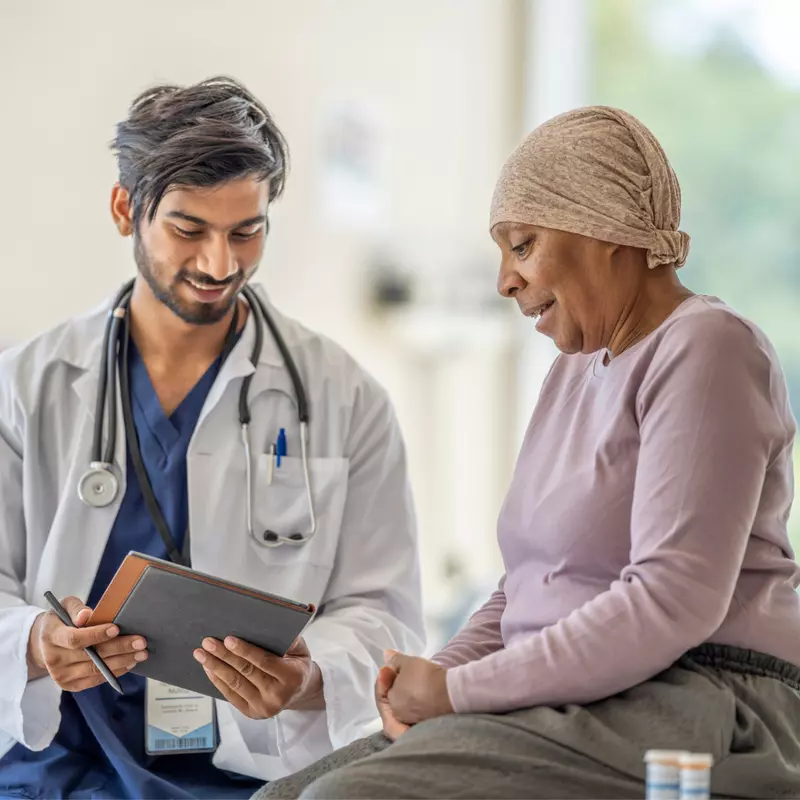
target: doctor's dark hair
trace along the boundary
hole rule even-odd
[[[152,223],[164,194],[174,186],[207,187],[249,176],[270,180],[270,203],[283,192],[289,157],[286,141],[267,110],[242,84],[229,77],[215,77],[187,87],[160,85],[145,91],[133,101],[127,118],[119,123],[111,147],[117,159],[120,183],[131,195],[134,223],[137,228],[145,212]]]

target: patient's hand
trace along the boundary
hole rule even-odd
[[[321,671],[311,658],[309,650],[302,638],[297,639],[284,658],[279,657],[233,637],[227,637],[224,642],[209,638],[203,640],[203,649],[194,650],[194,656],[203,666],[209,679],[228,701],[243,714],[253,719],[268,719],[285,709],[308,710],[324,708],[323,685]]]
[[[439,716],[454,713],[447,687],[447,669],[429,660],[388,651],[389,658],[386,664],[395,671],[396,676],[388,695],[389,704],[394,717],[400,722],[411,725]]]
[[[411,727],[398,721],[389,704],[388,694],[394,683],[397,673],[391,667],[385,666],[379,670],[375,686],[375,700],[383,725],[384,736],[394,742]]]

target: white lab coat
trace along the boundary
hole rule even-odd
[[[401,435],[388,395],[340,347],[271,309],[302,377],[310,404],[310,470],[318,523],[317,535],[303,547],[263,548],[247,534],[245,510],[245,464],[238,420],[238,395],[243,378],[254,371],[249,359],[255,334],[253,314],[208,395],[187,453],[192,565],[195,569],[318,606],[319,612],[303,634],[323,676],[326,711],[285,711],[272,720],[251,721],[225,702],[218,702],[220,744],[213,761],[218,767],[269,780],[292,772],[356,738],[364,725],[376,717],[372,688],[384,648],[420,652],[423,636],[414,514]],[[90,459],[102,335],[110,301],[97,311],[68,322],[21,347],[0,354],[0,757],[18,741],[35,751],[47,747],[60,727],[60,690],[49,677],[27,682],[26,653],[30,627],[45,605],[44,591],[87,598],[124,492],[126,456],[121,408],[118,412],[116,464],[122,487],[116,502],[105,509],[87,508],[78,497],[77,484]],[[308,512],[299,455],[297,409],[291,381],[275,342],[266,330],[263,350],[250,389],[255,526],[262,531],[281,520],[287,530],[308,531]],[[271,486],[266,479],[268,447],[282,426],[287,430],[289,456]]]

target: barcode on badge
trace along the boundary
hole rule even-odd
[[[205,737],[189,737],[185,738],[155,738],[153,750],[172,750],[195,749],[208,749],[209,743]]]

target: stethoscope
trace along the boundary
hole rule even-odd
[[[128,352],[130,337],[130,320],[128,308],[134,284],[131,280],[121,290],[114,300],[104,332],[96,405],[90,468],[80,477],[77,488],[80,499],[91,508],[103,508],[113,503],[119,496],[119,482],[113,470],[117,425],[116,384],[119,377],[122,410],[127,445],[144,500],[154,524],[165,544],[172,560],[178,563],[187,563],[188,530],[185,539],[183,553],[178,550],[154,493],[141,456],[132,411],[128,369]],[[243,378],[238,401],[239,419],[246,466],[246,518],[249,535],[261,546],[276,547],[285,544],[299,546],[309,542],[315,534],[317,526],[308,463],[309,419],[307,396],[295,362],[276,324],[263,301],[248,285],[241,291],[254,314],[255,340],[250,358],[253,368],[257,367],[264,341],[264,324],[268,327],[289,372],[296,400],[300,431],[301,461],[310,516],[310,530],[306,533],[294,533],[284,536],[267,529],[260,537],[253,528],[253,497],[251,451],[249,432],[251,418],[248,395],[254,372]],[[228,356],[236,341],[238,306],[223,347],[222,362]],[[103,432],[106,427],[106,444],[103,450]],[[118,358],[121,353],[122,366],[118,367]]]

